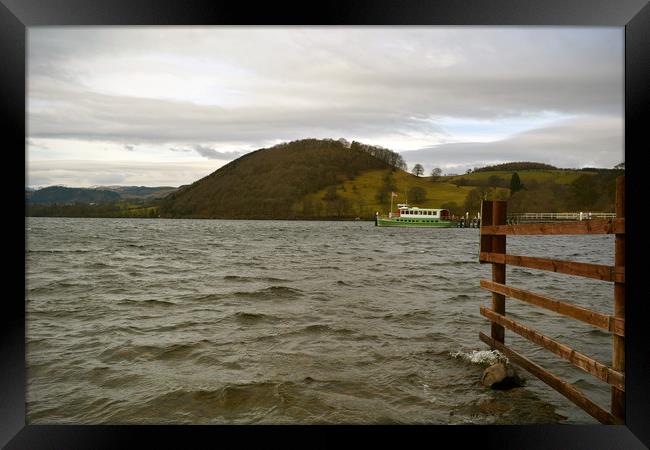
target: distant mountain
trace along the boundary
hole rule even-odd
[[[133,186],[105,186],[89,188],[78,188],[59,186],[51,186],[40,189],[26,188],[26,199],[27,203],[49,204],[62,203],[107,203],[116,202],[124,200],[149,200],[161,198],[177,189],[177,188],[167,186],[157,187]]]
[[[106,203],[119,201],[121,197],[119,193],[107,190],[80,188],[74,188],[59,186],[52,186],[37,190],[31,193],[27,198],[28,203],[50,204],[59,203]]]
[[[537,170],[557,170],[557,167],[548,164],[535,162],[508,162],[506,163],[492,165],[476,168],[472,171],[477,172],[509,171]]]
[[[141,199],[150,198],[161,198],[178,189],[179,188],[168,186],[153,187],[139,186],[101,186],[96,189],[101,189],[108,190],[119,193],[123,199],[137,198]]]

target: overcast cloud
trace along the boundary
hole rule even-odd
[[[111,184],[188,184],[248,151],[285,141],[310,137],[345,138],[383,146],[402,152],[410,166],[417,162],[458,172],[477,165],[516,160],[540,161],[563,167],[599,166],[609,168],[623,160],[623,28],[505,27],[203,27],[94,27],[54,28],[32,27],[28,30],[28,180],[31,186],[66,184],[73,186],[104,184],[121,170],[129,174]]]

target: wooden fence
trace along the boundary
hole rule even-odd
[[[625,190],[624,176],[616,179],[616,218],[557,223],[536,223],[512,225],[506,225],[507,210],[505,201],[483,201],[482,206],[480,236],[480,263],[492,263],[492,280],[480,280],[481,287],[492,292],[492,309],[480,306],[480,313],[491,321],[491,336],[479,332],[479,337],[482,341],[505,354],[511,361],[519,365],[559,392],[602,423],[611,424],[621,424],[625,422],[625,216],[624,206]],[[528,303],[589,324],[612,334],[612,363],[610,367],[506,316],[505,296]],[[567,302],[506,285],[506,265],[511,265],[591,278],[614,283],[614,302],[612,315],[590,310]],[[615,262],[612,266],[506,254],[506,235],[578,235],[582,234],[615,234]],[[583,392],[505,345],[504,337],[506,328],[550,351],[611,386],[611,410],[609,411],[590,400]]]
[[[512,213],[507,215],[507,223],[511,224],[528,223],[550,222],[563,221],[577,221],[597,219],[605,219],[616,218],[616,213],[590,212],[565,212],[561,213]]]

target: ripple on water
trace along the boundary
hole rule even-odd
[[[484,365],[472,362],[472,354],[486,350],[476,335],[490,326],[478,313],[479,305],[490,298],[477,281],[489,276],[489,268],[477,263],[477,230],[387,230],[375,228],[372,223],[311,222],[28,218],[27,263],[27,417],[30,423],[492,423],[593,423],[584,413],[567,408],[543,385],[500,393],[485,389],[478,383]],[[611,302],[611,291],[594,288],[588,281],[556,277],[549,280],[542,271],[514,270],[508,274],[521,288],[558,290],[554,295],[598,311]],[[611,344],[607,333],[553,320],[520,307],[512,310],[533,326],[544,320],[544,333],[580,344],[581,352],[596,356]],[[551,237],[529,251],[547,251],[558,259],[581,259],[609,265],[598,255],[611,253],[613,240],[606,237],[581,246]],[[589,397],[608,400],[609,388],[581,378],[544,350],[531,354],[539,364],[574,381]],[[513,240],[513,252],[524,255],[527,247]],[[555,413],[559,407],[568,417]]]

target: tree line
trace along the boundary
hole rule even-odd
[[[75,202],[71,203],[33,204],[26,204],[26,216],[37,217],[68,217],[91,218],[155,218],[159,217],[158,207],[155,203],[141,204],[133,204],[121,202],[92,204],[86,203]]]

